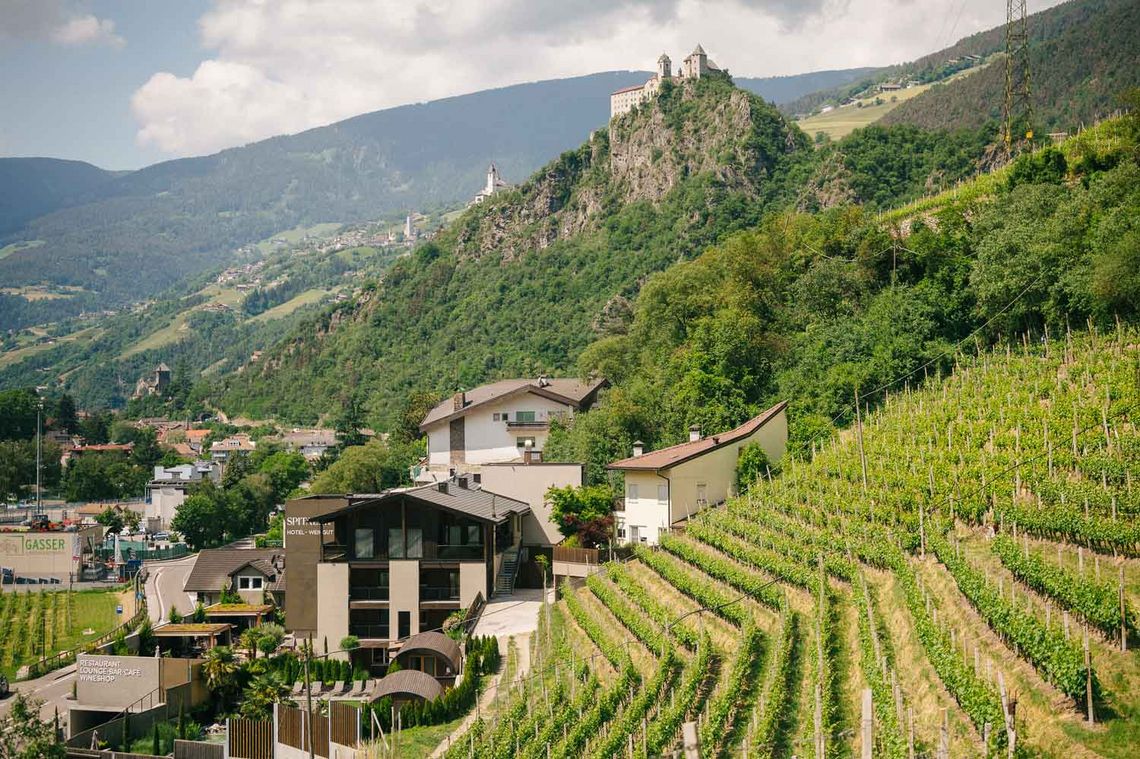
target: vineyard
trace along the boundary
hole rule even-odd
[[[7,592],[0,594],[0,672],[11,679],[19,667],[40,659],[42,650],[48,655],[75,647],[110,630],[120,622],[115,612],[119,595],[110,591],[45,591],[41,592]],[[85,629],[93,630],[92,635],[83,635]]]
[[[974,357],[958,356],[951,376],[898,387],[862,415],[860,427],[818,444],[809,461],[781,461],[781,472],[754,485],[747,494],[677,527],[655,547],[637,546],[628,560],[611,564],[542,612],[526,675],[505,675],[498,700],[449,751],[448,757],[649,757],[680,749],[682,723],[695,721],[702,757],[860,757],[869,734],[874,757],[1063,756],[1133,756],[1140,741],[1140,673],[1136,611],[1140,598],[1140,436],[1137,432],[1140,335],[1120,329],[1022,342]]]

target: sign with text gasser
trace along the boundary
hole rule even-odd
[[[12,568],[18,573],[55,573],[60,574],[72,571],[74,558],[79,552],[78,533],[46,532],[0,533],[0,565]]]

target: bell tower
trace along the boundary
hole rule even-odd
[[[668,55],[664,53],[662,53],[657,62],[657,75],[660,80],[671,79],[671,61]]]

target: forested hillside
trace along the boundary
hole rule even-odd
[[[797,202],[813,208],[845,201],[877,203],[920,194],[935,166],[958,178],[974,170],[968,145],[957,154],[953,143],[923,142],[914,135],[902,140],[910,150],[893,150],[888,132],[873,132],[846,143],[852,168],[842,168],[837,179],[827,174],[837,154],[807,150],[805,137],[763,102],[719,78],[666,90],[657,100],[592,136],[590,141],[544,168],[523,186],[465,214],[440,238],[397,264],[375,291],[328,313],[274,350],[262,369],[234,378],[222,401],[227,410],[303,421],[332,410],[346,392],[359,394],[380,426],[412,390],[448,391],[496,377],[571,370],[577,354],[594,336],[628,322],[631,302],[646,276],[696,254],[733,231],[757,225],[771,210]],[[890,149],[898,156],[871,174],[863,170],[877,153]],[[828,195],[841,184],[841,199]]]
[[[1035,127],[1039,134],[1057,131],[1074,132],[1083,125],[1088,125],[1120,108],[1119,94],[1140,84],[1136,39],[1140,39],[1140,5],[1131,0],[1079,0],[1029,17],[1031,85]],[[911,124],[928,128],[975,128],[1001,120],[1005,81],[1004,58],[975,74],[934,89],[902,104],[882,118],[881,124]]]
[[[116,174],[84,162],[46,158],[0,158],[0,240],[6,234],[18,229],[29,220],[83,200],[107,184]]]
[[[590,479],[603,482],[606,462],[625,456],[636,438],[653,448],[680,442],[694,422],[711,433],[727,430],[779,400],[789,400],[792,446],[802,453],[814,439],[852,421],[855,394],[874,404],[883,385],[903,373],[945,373],[953,367],[955,346],[974,338],[984,342],[1017,332],[1060,333],[1089,319],[1104,326],[1140,316],[1140,173],[1137,116],[1106,123],[1055,148],[1022,157],[1004,169],[905,211],[879,216],[852,205],[812,214],[786,213],[770,216],[758,227],[734,235],[691,262],[682,263],[650,278],[629,310],[632,318],[607,324],[606,334],[582,352],[576,373],[605,375],[614,384],[597,407],[554,431],[545,451],[552,458],[587,462]]]
[[[169,161],[117,176],[81,163],[33,159],[0,159],[0,246],[34,240],[35,247],[12,247],[0,256],[0,279],[6,287],[41,284],[84,288],[48,303],[0,293],[0,328],[8,329],[131,302],[154,295],[191,276],[233,261],[235,248],[292,228],[323,222],[359,222],[407,212],[436,210],[465,202],[481,187],[488,162],[495,161],[509,182],[518,182],[608,120],[610,91],[645,80],[649,73],[626,71],[520,85],[374,112],[294,135],[276,137],[209,156]],[[856,77],[861,69],[743,80],[742,85],[768,98],[785,99]]]

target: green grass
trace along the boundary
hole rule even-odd
[[[73,333],[56,338],[55,343],[40,343],[23,347],[0,354],[0,369],[15,364],[30,356],[50,349],[61,343],[75,341],[91,342],[97,339],[102,335],[104,330],[94,327],[89,327]]]
[[[220,286],[216,284],[210,284],[197,293],[206,298],[206,303],[178,313],[169,324],[149,334],[125,349],[118,357],[122,359],[141,352],[162,347],[178,341],[186,330],[189,317],[191,313],[213,303],[220,303],[237,311],[244,296],[241,292],[234,288]]]
[[[114,590],[84,591],[7,592],[0,595],[0,671],[11,679],[20,667],[39,659],[42,643],[48,655],[72,649],[117,627],[124,620],[114,612],[121,596]],[[89,636],[82,633],[86,628],[94,631]]]
[[[0,260],[19,251],[38,247],[44,244],[44,240],[30,240],[10,244],[0,248]]]
[[[253,317],[249,321],[257,323],[269,321],[287,316],[299,308],[315,303],[333,292],[319,287],[304,291],[291,299]]]
[[[340,223],[327,222],[315,224],[309,227],[299,226],[292,229],[279,232],[259,242],[257,246],[262,253],[268,253],[274,250],[276,246],[273,240],[283,240],[291,244],[298,242],[307,235],[311,237],[327,237],[344,226]]]
[[[833,140],[838,140],[856,129],[870,125],[906,101],[914,98],[929,90],[935,84],[925,84],[894,91],[874,94],[858,100],[862,107],[854,105],[839,107],[825,114],[819,114],[797,121],[798,126],[813,138],[818,132],[823,132]],[[980,70],[985,66],[978,66],[958,73],[938,84],[947,83]],[[883,100],[881,104],[875,105],[876,98]]]
[[[394,743],[395,749],[389,756],[397,756],[403,759],[420,759],[428,757],[446,738],[460,726],[464,718],[461,717],[453,721],[437,725],[411,728],[401,731],[398,736],[398,740],[392,735],[388,736],[390,747]]]

